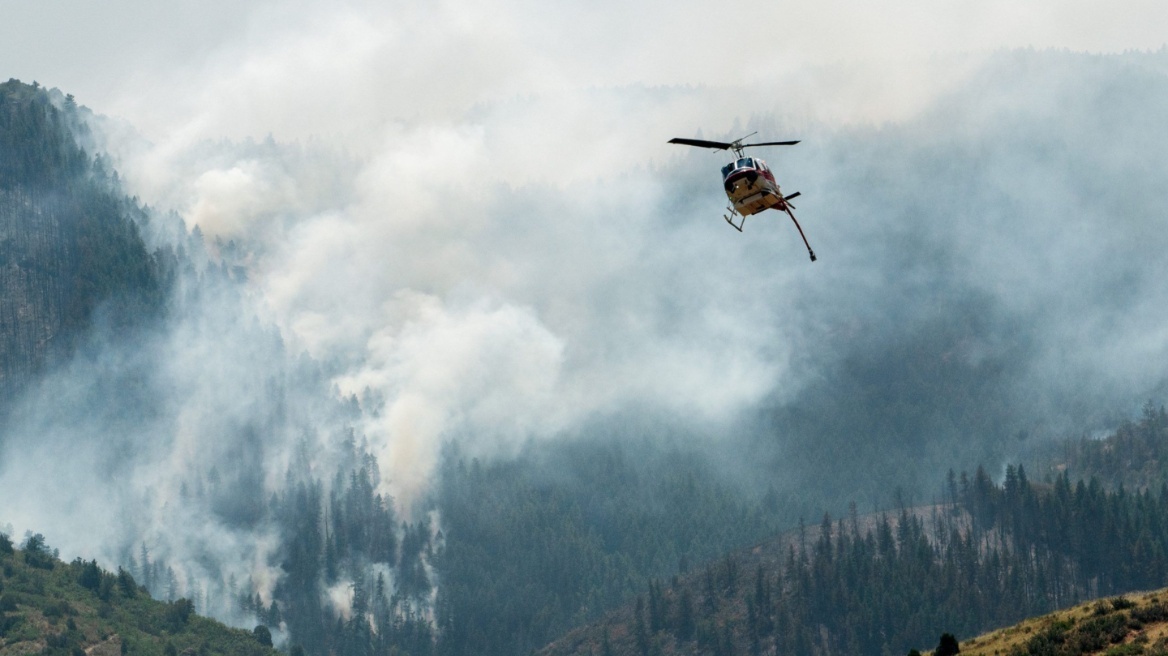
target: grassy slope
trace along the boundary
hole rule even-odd
[[[183,612],[191,608],[184,602],[167,603],[153,600],[126,575],[122,580],[107,572],[102,573],[105,590],[91,590],[79,584],[85,566],[79,562],[68,564],[52,559],[37,568],[29,563],[40,561],[17,549],[12,553],[0,553],[0,656],[23,654],[59,654],[73,656],[112,656],[125,653],[145,656],[170,654],[207,655],[273,656],[279,652],[261,645],[250,631],[229,628],[212,620]]]
[[[1082,656],[1102,654],[1109,656],[1168,655],[1168,588],[1154,592],[1129,594],[1115,599],[1093,601],[1047,615],[1026,620],[1014,626],[998,630],[960,643],[961,655],[966,656],[1002,656],[1052,654],[1060,656]]]

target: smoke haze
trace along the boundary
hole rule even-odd
[[[524,4],[280,5],[155,14],[136,3],[116,4],[101,16],[146,15],[158,29],[136,30],[136,47],[160,55],[153,64],[107,46],[95,54],[131,73],[105,90],[80,80],[76,61],[51,60],[61,79],[50,79],[16,58],[19,76],[58,86],[105,114],[99,135],[130,192],[157,210],[145,232],[153,246],[178,245],[192,256],[167,321],[129,345],[99,330],[75,360],[29,390],[0,445],[0,522],[43,533],[65,554],[121,563],[134,543],[185,567],[190,586],[249,581],[266,598],[281,573],[271,565],[279,537],[255,519],[291,469],[330,477],[354,439],[377,457],[380,488],[406,517],[424,509],[444,442],[456,441],[468,456],[508,458],[530,442],[574,438],[627,415],[660,418],[663,432],[683,429],[741,479],[773,483],[811,508],[867,498],[895,480],[939,481],[944,468],[1001,463],[1035,440],[1109,425],[1153,396],[1163,402],[1168,336],[1164,176],[1168,74],[1156,3],[1127,2],[1102,22],[1093,6],[991,4],[974,12],[905,1],[906,23],[889,20],[898,10],[776,7],[735,39],[693,35],[725,18],[698,2],[662,12],[650,2],[558,11]],[[665,145],[673,135],[731,139],[756,130],[766,139],[803,138],[800,146],[764,152],[787,192],[802,191],[797,212],[821,261],[811,265],[793,227],[770,215],[749,218],[742,236],[721,224],[723,155]],[[1135,47],[1160,51],[1111,55],[990,48],[1029,45],[1112,51]]]

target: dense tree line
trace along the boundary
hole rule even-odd
[[[416,522],[398,522],[390,499],[379,492],[379,471],[376,459],[351,439],[346,440],[342,463],[328,482],[313,476],[306,457],[289,469],[283,489],[257,508],[247,521],[276,526],[280,537],[277,563],[282,577],[266,599],[250,582],[233,580],[223,589],[194,582],[190,591],[177,585],[172,567],[161,558],[152,558],[144,544],[136,556],[128,555],[128,575],[135,576],[154,597],[173,600],[179,593],[192,596],[196,610],[231,616],[240,621],[254,621],[263,631],[286,630],[287,644],[295,653],[339,655],[405,654],[424,655],[434,652],[435,637],[432,620],[432,595],[434,584],[430,566],[439,547],[428,513]]]
[[[870,530],[853,521],[832,522],[827,517],[805,549],[791,544],[782,563],[750,565],[735,556],[707,566],[703,573],[663,589],[660,583],[650,586],[646,599],[637,603],[632,619],[631,639],[612,648],[619,654],[685,653],[734,654],[788,653],[809,654],[902,654],[912,647],[930,644],[943,628],[965,636],[1054,608],[1053,598],[1035,585],[1059,566],[1057,560],[1021,556],[1005,545],[989,543],[941,517],[925,518],[903,511],[895,517],[882,516]]]
[[[437,562],[443,583],[438,589],[437,623],[440,654],[495,654],[527,652],[627,601],[652,577],[667,575],[773,532],[778,522],[760,503],[745,502],[739,492],[719,482],[699,457],[678,453],[656,454],[650,444],[587,441],[535,449],[513,461],[486,464],[451,453],[447,457],[439,503],[446,546]]]
[[[982,468],[973,475],[951,476],[954,502],[923,512],[903,509],[866,527],[856,516],[834,522],[826,515],[817,531],[791,542],[781,562],[766,563],[742,554],[708,565],[702,573],[676,580],[669,587],[654,581],[633,608],[631,617],[615,616],[608,630],[626,637],[619,641],[597,633],[573,643],[578,654],[605,644],[613,654],[692,653],[729,654],[793,653],[804,654],[896,654],[931,644],[943,630],[967,637],[1087,599],[1168,585],[1168,487],[1130,492],[1123,487],[1108,489],[1096,479],[1073,482],[1065,472],[1049,483],[1033,484],[1022,466],[1008,466],[1002,484],[995,484]],[[548,653],[571,653],[558,646]],[[1159,422],[1162,413],[1154,413],[1149,420]]]
[[[10,190],[17,187],[25,187],[37,192],[58,192],[81,183],[90,165],[89,157],[77,143],[69,124],[65,111],[55,106],[48,91],[37,85],[26,85],[13,78],[0,85],[0,152],[5,153],[0,159],[0,190]],[[76,110],[76,105],[70,105],[66,111]]]
[[[1129,489],[1158,489],[1168,481],[1168,414],[1163,407],[1157,408],[1150,400],[1144,406],[1139,420],[1123,420],[1116,430],[1103,439],[1096,439],[1084,436],[1074,440],[1068,440],[1049,450],[1043,459],[1052,463],[1049,467],[1050,472],[1066,471],[1076,478],[1098,478],[1105,486],[1116,487],[1122,484]]]
[[[176,258],[171,250],[149,251],[139,232],[140,224],[148,220],[148,215],[134,200],[121,195],[115,174],[102,156],[93,157],[78,145],[84,126],[72,98],[13,80],[0,84],[0,392],[13,393],[50,359],[70,353],[95,324],[121,332],[161,314]]]
[[[379,471],[375,458],[354,448],[349,466],[338,471],[326,495],[321,482],[305,477],[294,481],[273,501],[274,516],[284,531],[284,560],[281,566],[285,574],[267,611],[257,599],[256,610],[275,626],[280,618],[286,620],[293,644],[300,645],[310,654],[336,653],[343,656],[392,653],[429,654],[433,647],[429,597],[432,586],[427,569],[435,548],[428,519],[399,524],[392,509],[392,500],[378,493]],[[351,592],[349,608],[341,610],[321,604],[326,590],[339,585]]]

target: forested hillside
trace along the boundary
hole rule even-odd
[[[30,535],[18,551],[9,537],[0,533],[0,654],[42,654],[49,656],[140,654],[152,656],[174,656],[178,654],[214,654],[228,656],[261,656],[274,654],[270,629],[259,625],[252,631],[232,629],[194,614],[190,600],[180,598],[169,603],[154,601],[129,573],[119,568],[116,574],[106,571],[91,561],[60,562],[41,534]]]
[[[951,478],[948,504],[879,516],[872,525],[855,516],[834,520],[826,515],[817,530],[783,538],[715,561],[686,576],[651,583],[630,606],[592,627],[571,633],[543,650],[545,654],[737,654],[741,653],[856,654],[895,654],[932,644],[943,631],[968,637],[1087,599],[1161,587],[1168,577],[1168,486],[1153,490],[1108,489],[1097,479],[1073,481],[1065,472],[1049,483],[1032,483],[1023,467],[1008,466],[1003,484],[995,485],[983,469]],[[1124,426],[1123,432],[1155,428],[1163,418],[1163,410],[1147,412],[1140,424]]]
[[[114,172],[108,170],[100,154],[86,152],[79,146],[75,131],[82,127],[74,99],[11,80],[0,85],[0,406],[22,388],[53,354],[65,356],[102,308],[101,320],[120,330],[147,319],[160,309],[164,299],[165,258],[147,252],[134,219],[144,216],[135,203],[119,195]]]
[[[1114,488],[1122,485],[1130,490],[1161,489],[1168,481],[1168,415],[1150,401],[1144,406],[1140,418],[1124,420],[1115,431],[1100,439],[1083,436],[1077,439],[1071,439],[1043,450],[1042,455],[1050,474],[1066,471],[1074,477],[1097,478],[1105,485]]]
[[[746,501],[739,490],[719,482],[707,463],[692,455],[676,452],[656,453],[652,443],[613,440],[602,443],[588,442],[535,450],[514,462],[485,464],[449,453],[438,503],[445,533],[445,549],[437,563],[443,584],[439,587],[437,616],[442,654],[527,653],[576,625],[588,622],[635,595],[653,577],[667,576],[773,533],[781,525],[777,508],[761,499]]]

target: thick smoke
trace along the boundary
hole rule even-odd
[[[108,567],[136,562],[139,579],[157,593],[192,597],[202,611],[245,623],[233,596],[252,589],[267,601],[277,580],[279,534],[261,521],[270,493],[284,485],[287,472],[304,470],[293,462],[311,452],[321,473],[335,468],[346,412],[330,395],[317,368],[288,356],[277,330],[257,319],[253,300],[241,295],[223,268],[206,260],[198,240],[188,240],[191,261],[204,269],[183,271],[171,303],[171,319],[164,325],[146,325],[129,335],[112,333],[100,322],[72,360],[29,387],[7,419],[0,478],[5,518],[18,529],[45,533],[66,557],[95,558]],[[170,563],[173,569],[152,582],[148,562]]]

